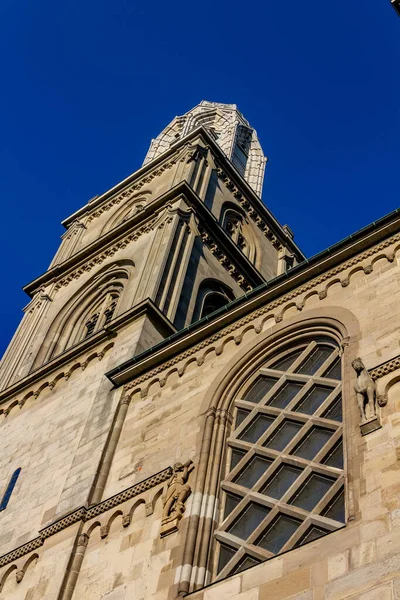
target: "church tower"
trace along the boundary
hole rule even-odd
[[[182,117],[178,117],[152,142],[142,168],[107,192],[95,198],[63,222],[66,229],[60,247],[47,271],[24,288],[32,300],[25,310],[26,314],[2,362],[0,372],[0,389],[7,387],[78,347],[92,348],[118,331],[119,341],[112,353],[117,363],[137,354],[177,331],[204,317],[286,270],[303,258],[288,229],[279,224],[260,200],[261,190],[266,160],[255,132],[234,105],[203,102]]]
[[[24,288],[31,299],[0,366],[0,600],[204,600],[397,600],[400,588],[399,388],[400,368],[397,327],[400,317],[400,218],[397,210],[307,261],[296,245],[289,227],[280,225],[260,198],[266,162],[257,134],[235,105],[203,102],[172,122],[152,141],[142,168],[67,218],[60,247],[48,269]]]

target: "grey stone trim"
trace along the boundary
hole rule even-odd
[[[43,545],[44,541],[41,537],[37,537],[27,543],[12,551],[0,557],[0,568],[12,562],[34,550],[37,549]]]
[[[86,522],[97,516],[122,503],[137,496],[150,489],[168,480],[172,474],[172,467],[168,467],[162,471],[103,501],[98,504],[88,508],[82,507],[77,509],[46,527],[39,532],[39,536],[17,548],[0,557],[0,568],[12,562],[38,548],[42,546],[47,538],[80,521]]]

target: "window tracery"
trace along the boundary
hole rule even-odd
[[[87,338],[94,334],[97,331],[112,321],[117,305],[118,296],[115,294],[107,294],[102,303],[99,311],[93,313],[89,319],[85,323],[85,332],[84,337]]]
[[[298,342],[267,361],[252,377],[242,389],[234,402],[235,419],[232,432],[227,442],[227,473],[221,484],[222,494],[222,523],[215,533],[218,549],[218,577],[224,577],[241,571],[273,556],[311,541],[343,526],[345,519],[342,426],[341,361],[337,342],[321,336],[311,341]]]

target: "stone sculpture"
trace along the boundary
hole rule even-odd
[[[361,358],[357,358],[352,362],[352,366],[356,372],[357,376],[354,388],[357,395],[357,401],[360,414],[360,426],[362,435],[365,435],[381,427],[376,409],[377,399],[377,391],[376,384],[373,380],[362,362]]]
[[[162,498],[163,504],[163,512],[161,526],[161,537],[162,537],[177,530],[179,522],[183,515],[185,510],[185,503],[191,492],[191,487],[187,482],[190,473],[194,467],[193,462],[189,460],[185,463],[176,463],[173,468],[173,474],[168,482]]]

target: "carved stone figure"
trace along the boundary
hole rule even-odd
[[[22,570],[18,570],[16,573],[16,582],[19,583],[21,582],[25,574],[26,573]]]
[[[187,482],[190,473],[194,467],[193,462],[189,460],[185,463],[176,463],[173,468],[173,473],[168,483],[162,499],[163,503],[163,511],[161,527],[161,535],[162,537],[178,529],[178,524],[184,513],[185,509],[185,503],[191,492],[191,487]]]
[[[377,398],[376,384],[371,377],[360,358],[356,358],[352,363],[352,366],[357,374],[356,382],[354,388],[357,395],[357,401],[360,414],[360,425],[362,434],[364,435],[379,428],[380,425],[376,410]]]

